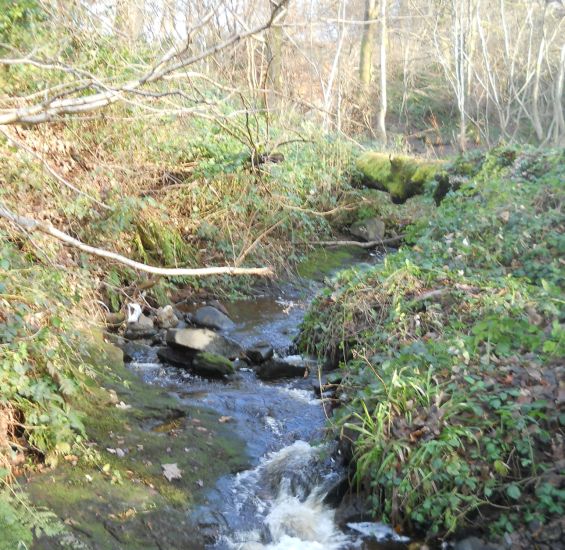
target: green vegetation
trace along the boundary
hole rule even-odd
[[[0,141],[0,207],[50,224],[82,242],[160,267],[271,266],[278,271],[320,279],[357,253],[343,250],[310,252],[309,243],[326,239],[358,220],[381,217],[390,236],[406,232],[409,245],[377,267],[349,270],[317,299],[303,326],[302,345],[307,351],[342,360],[341,398],[348,404],[337,412],[336,427],[353,431],[357,479],[375,514],[408,531],[418,529],[440,536],[487,520],[494,532],[507,531],[524,522],[546,523],[564,513],[564,494],[556,464],[563,460],[563,394],[564,319],[563,152],[503,147],[486,154],[470,154],[447,163],[382,152],[359,153],[354,141],[319,130],[355,117],[359,96],[344,97],[344,79],[325,79],[326,58],[313,73],[296,74],[300,86],[268,96],[258,63],[268,49],[269,36],[248,48],[220,49],[225,29],[196,23],[187,48],[172,45],[163,13],[162,35],[150,41],[113,27],[112,15],[91,12],[85,2],[0,1],[0,78],[2,123]],[[125,303],[144,300],[148,309],[171,302],[172,293],[235,296],[251,290],[251,278],[153,278],[18,227],[3,217],[0,229],[0,550],[29,547],[37,538],[46,546],[79,548],[84,535],[109,548],[118,540],[130,548],[148,548],[158,538],[164,548],[193,544],[184,511],[219,476],[244,466],[242,443],[211,411],[191,409],[159,388],[148,387],[124,367],[120,352],[102,341],[103,312],[123,312]],[[455,130],[454,98],[441,74],[445,63],[436,63],[424,74],[392,79],[390,112],[406,136],[395,136],[399,151],[415,138],[430,148],[432,135],[438,146]],[[542,120],[539,142],[560,139],[557,62],[530,64],[537,58],[526,54],[510,78],[483,78],[488,85],[505,82],[526,93],[496,107],[500,119]],[[494,131],[481,117],[462,137],[488,139],[515,132],[510,126]],[[56,119],[42,118],[60,99],[77,109]],[[118,101],[88,110],[88,100],[107,92]],[[522,10],[507,10],[531,26],[529,46],[537,19]],[[37,120],[24,124],[11,124],[35,105]],[[308,83],[320,80],[336,98],[320,96]],[[183,478],[165,479],[163,464],[180,469]],[[558,27],[549,26],[539,36],[559,36]],[[351,188],[360,179],[372,189]],[[438,11],[448,35],[452,25]],[[521,73],[535,75],[522,87]],[[120,88],[133,78],[144,84]],[[171,70],[152,80],[160,66]],[[242,21],[235,18],[233,29],[243,31]],[[202,53],[201,63],[183,64]],[[285,102],[295,96],[309,101]]]
[[[565,513],[565,497],[558,470],[563,457],[560,445],[565,422],[559,390],[565,347],[562,257],[564,253],[563,220],[565,161],[563,151],[547,152],[500,148],[484,156],[474,177],[455,173],[465,162],[457,161],[447,171],[461,178],[460,191],[450,193],[431,218],[423,219],[409,229],[409,245],[387,257],[383,264],[367,271],[348,270],[315,301],[303,324],[302,347],[321,356],[337,353],[342,359],[341,396],[348,404],[337,411],[336,428],[353,430],[357,482],[364,491],[375,515],[407,530],[422,529],[430,535],[445,535],[467,526],[484,527],[486,517],[492,532],[510,531],[535,520],[543,524]]]

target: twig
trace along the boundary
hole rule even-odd
[[[15,214],[6,208],[0,202],[0,216],[22,227],[31,232],[40,231],[87,253],[113,260],[138,270],[158,275],[169,276],[204,276],[225,274],[230,275],[247,275],[268,276],[272,274],[272,269],[267,267],[257,268],[241,268],[228,266],[222,267],[192,268],[160,268],[137,262],[119,254],[85,244],[49,224]]]
[[[24,107],[5,110],[0,116],[0,125],[18,124],[19,123],[38,124],[56,119],[62,115],[77,114],[93,111],[120,101],[124,101],[126,94],[134,92],[147,84],[155,82],[174,72],[196,63],[234,45],[243,40],[265,31],[274,24],[285,9],[289,0],[281,0],[273,11],[268,21],[246,32],[233,34],[223,41],[208,48],[202,52],[187,58],[182,56],[187,50],[188,44],[184,43],[173,47],[163,56],[143,75],[127,82],[121,86],[112,88],[99,82],[98,84],[104,91],[80,97],[68,97],[61,99],[52,99],[36,104]],[[73,94],[72,90],[65,95]]]
[[[281,224],[285,220],[281,219],[273,225],[268,228],[259,235],[253,242],[253,243],[244,250],[235,261],[236,266],[241,264],[244,258],[256,247],[260,240],[269,234]]]

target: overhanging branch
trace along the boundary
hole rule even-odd
[[[125,94],[133,92],[146,84],[157,81],[174,72],[194,64],[231,46],[247,38],[265,31],[274,24],[285,8],[289,0],[281,0],[269,19],[266,23],[244,32],[232,35],[225,40],[196,55],[183,59],[183,55],[187,52],[187,45],[186,41],[179,45],[172,48],[163,56],[144,74],[138,78],[130,81],[119,87],[106,87],[105,91],[81,97],[71,97],[54,99],[24,107],[5,110],[0,115],[0,125],[17,124],[21,123],[32,124],[37,124],[54,120],[62,115],[83,113],[96,110],[122,100]],[[20,62],[30,63],[30,59],[26,58]],[[12,65],[17,60],[9,60]]]

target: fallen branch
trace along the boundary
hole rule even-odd
[[[138,262],[116,253],[88,245],[55,228],[50,224],[15,214],[0,204],[0,217],[4,218],[30,232],[39,231],[55,238],[86,253],[113,260],[137,270],[164,276],[204,276],[225,274],[230,275],[248,275],[267,276],[272,275],[272,269],[267,267],[258,268],[218,267],[196,268],[160,268]]]
[[[308,243],[316,245],[332,247],[335,246],[357,246],[363,248],[371,248],[379,246],[395,245],[400,243],[405,239],[405,234],[404,234],[382,240],[378,240],[366,242],[352,241],[345,240],[341,241],[315,241]]]

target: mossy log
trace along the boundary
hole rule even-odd
[[[423,193],[425,183],[433,179],[436,174],[444,165],[444,161],[424,160],[406,156],[393,156],[385,153],[367,152],[360,156],[357,160],[356,166],[361,173],[363,182],[366,186],[389,192],[394,203],[404,203],[408,198]]]

